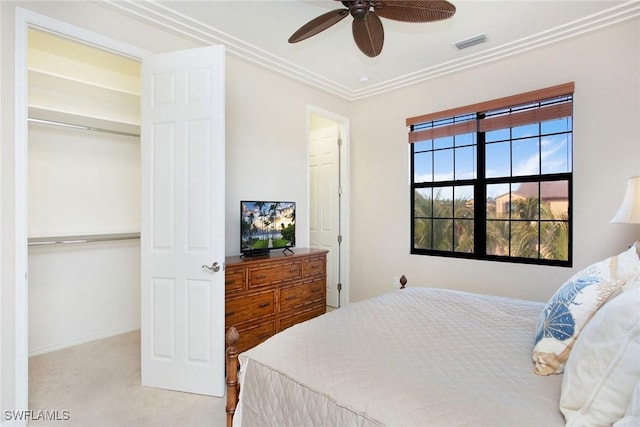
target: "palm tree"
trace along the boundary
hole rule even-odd
[[[558,221],[550,221],[542,223],[541,230],[541,242],[543,242],[541,249],[541,257],[545,259],[564,260],[568,260],[569,236],[569,228],[568,215],[566,213],[553,217]]]
[[[417,248],[428,249],[432,248],[431,221],[433,201],[432,197],[426,196],[419,191],[415,191],[414,196],[414,228],[413,245]]]
[[[264,211],[264,207],[265,203],[263,202],[256,202],[255,205],[258,209],[259,213],[259,216],[261,220],[264,240],[266,240],[266,231],[264,228],[265,217],[267,216],[266,212]]]

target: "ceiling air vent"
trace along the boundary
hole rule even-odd
[[[479,44],[483,43],[487,41],[487,38],[485,34],[481,34],[471,38],[457,42],[454,44],[457,49],[460,50]]]

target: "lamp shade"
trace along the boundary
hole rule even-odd
[[[616,213],[610,222],[613,223],[640,223],[640,176],[636,176],[628,178],[627,182],[625,195],[621,205]]]

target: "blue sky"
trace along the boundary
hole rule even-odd
[[[486,133],[486,174],[487,178],[496,177],[521,176],[525,175],[570,172],[572,165],[572,145],[571,134],[558,133],[572,131],[571,117],[542,123],[538,133],[538,124],[528,125],[512,128],[512,138],[517,140],[509,143],[509,129],[505,129]],[[424,151],[415,155],[414,174],[415,182],[427,182],[476,178],[476,148],[473,144],[474,134],[468,134],[455,137],[449,137],[433,140],[433,151]],[[488,190],[489,198],[509,192],[508,185],[492,185]],[[416,150],[431,150],[432,141],[416,142]],[[472,187],[466,187],[462,193],[470,199],[473,198]],[[442,189],[441,198],[452,198],[451,190]],[[510,171],[510,154],[513,159],[513,172]],[[452,171],[454,162],[454,150],[456,171]],[[461,196],[457,192],[456,197]],[[433,161],[433,171],[431,166]]]

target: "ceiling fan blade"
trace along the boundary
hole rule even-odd
[[[359,49],[366,55],[370,57],[378,56],[382,50],[384,42],[384,31],[382,23],[376,13],[371,10],[367,14],[365,19],[353,19],[352,30],[354,40]]]
[[[450,18],[455,14],[456,7],[447,1],[442,0],[438,1],[422,0],[405,1],[389,0],[378,0],[374,2],[374,9],[379,16],[388,19],[406,22],[428,22],[442,20]]]
[[[289,43],[295,43],[306,39],[330,27],[345,18],[349,13],[349,9],[337,9],[323,14],[317,17],[300,27],[288,40]]]

